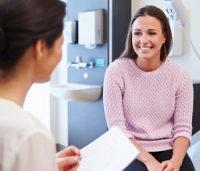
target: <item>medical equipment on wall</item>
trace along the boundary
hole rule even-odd
[[[189,35],[185,30],[185,24],[187,23],[188,19],[187,12],[182,2],[182,0],[164,0],[165,10],[166,8],[166,13],[168,17],[170,22],[170,26],[172,31],[173,41],[173,45],[172,50],[170,54],[170,56],[181,56],[182,52],[183,40],[183,35],[186,35],[188,38],[189,42],[191,45],[195,53],[198,57],[200,60],[200,55],[194,45]]]

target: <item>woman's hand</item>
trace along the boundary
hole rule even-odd
[[[181,163],[172,159],[171,160],[163,161],[161,164],[162,168],[163,166],[163,171],[179,171],[181,166]]]
[[[134,139],[130,138],[130,140],[133,144],[139,151],[140,152],[137,158],[140,162],[144,163],[148,170],[149,171],[163,171],[163,167],[164,168],[159,161],[156,160],[155,157],[154,157],[148,152],[140,145],[135,142]]]
[[[73,146],[71,146],[61,151],[56,154],[58,167],[59,169],[59,171],[76,171],[78,167],[80,159],[80,151],[77,147]]]
[[[164,165],[161,165],[161,163],[155,159],[153,159],[151,160],[146,163],[145,164],[148,170],[149,171],[163,171],[164,167]]]

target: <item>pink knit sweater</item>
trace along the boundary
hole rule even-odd
[[[188,138],[191,142],[193,101],[193,91],[192,82],[188,74],[181,69],[177,64],[170,59],[167,59],[157,70],[150,72],[146,72],[142,70],[134,63],[132,59],[126,58],[122,59],[119,59],[110,64],[106,72],[104,83],[104,91],[103,95],[104,101],[104,107],[109,129],[113,126],[119,126],[124,131],[128,138],[132,138],[145,149],[150,152],[161,151],[172,149],[173,141],[176,137],[182,136]]]

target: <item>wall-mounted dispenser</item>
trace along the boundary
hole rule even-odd
[[[103,9],[100,9],[92,11],[80,12],[78,14],[78,43],[82,45],[85,45],[86,48],[95,48],[97,44],[103,44]]]
[[[72,43],[72,44],[77,42],[77,21],[67,21],[65,25],[66,29],[65,27],[66,31],[66,37],[65,38],[67,43]]]

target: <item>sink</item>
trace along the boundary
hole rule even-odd
[[[102,86],[98,85],[89,85],[83,84],[71,83],[67,83],[69,84],[59,85],[54,85],[50,86],[50,93],[56,97],[63,99],[65,99],[69,101],[95,101],[99,99],[101,95],[102,90]]]

